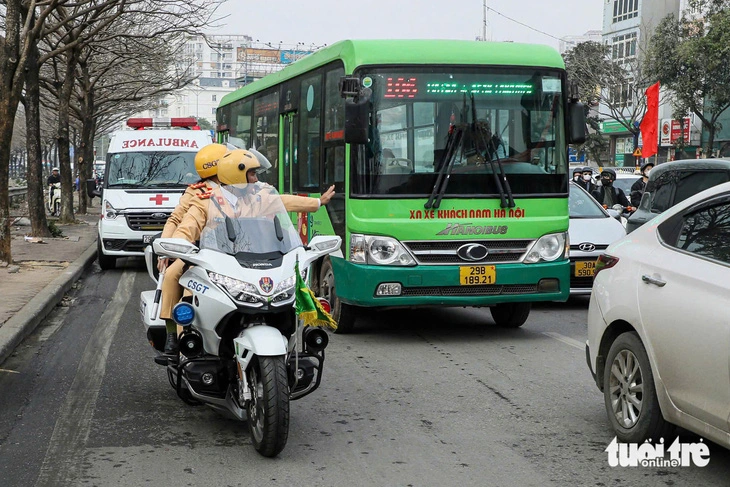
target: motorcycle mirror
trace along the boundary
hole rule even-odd
[[[226,215],[225,218],[225,222],[228,239],[232,242],[236,242],[236,234],[235,229],[233,225],[232,219]]]
[[[279,242],[283,241],[284,237],[282,227],[278,215],[274,215],[274,221],[275,231],[276,237]]]

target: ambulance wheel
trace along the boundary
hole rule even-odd
[[[110,270],[115,268],[116,264],[116,257],[104,255],[100,240],[98,238],[97,243],[97,257],[99,265],[102,270]]]

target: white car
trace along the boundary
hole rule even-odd
[[[595,263],[599,255],[612,243],[626,235],[625,228],[617,218],[618,214],[614,210],[607,211],[591,196],[577,184],[571,182],[569,186],[569,215],[570,263],[571,267],[570,286],[570,295],[587,295],[591,293]]]
[[[671,433],[673,425],[678,425],[726,447],[730,448],[730,302],[730,183],[724,183],[704,191],[674,206],[609,247],[598,260],[588,315],[587,361],[598,386],[604,393],[604,400],[610,422],[620,442],[639,443],[650,438],[655,442]]]

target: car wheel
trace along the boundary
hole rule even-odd
[[[490,308],[491,315],[497,325],[501,327],[512,328],[516,328],[522,326],[526,321],[529,315],[531,308],[531,303],[502,303],[494,306]]]
[[[664,420],[658,401],[652,372],[645,348],[636,332],[628,332],[620,335],[613,343],[609,351],[603,373],[603,384],[604,400],[609,420],[620,442],[641,443],[649,439],[658,442],[660,438],[668,438],[675,427]]]

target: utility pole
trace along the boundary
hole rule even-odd
[[[487,0],[483,0],[483,32],[482,41],[487,41]]]

